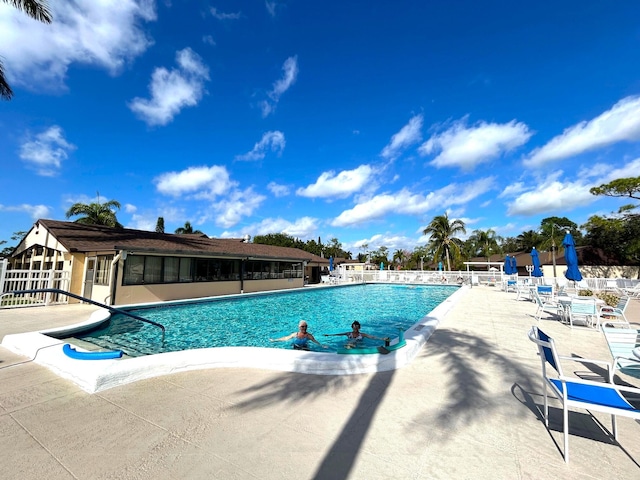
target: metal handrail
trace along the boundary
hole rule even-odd
[[[13,294],[48,293],[56,293],[65,295],[82,301],[87,302],[108,310],[114,313],[118,313],[152,325],[158,327],[162,330],[162,340],[164,343],[165,337],[165,327],[159,323],[144,318],[120,309],[109,306],[63,290],[57,289],[33,289],[29,290],[19,290],[6,292],[2,295]]]

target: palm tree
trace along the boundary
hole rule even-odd
[[[52,22],[52,17],[47,4],[46,0],[1,0],[5,3],[10,4],[16,8],[25,12],[29,16],[37,20],[48,24]],[[13,92],[5,78],[4,68],[2,63],[0,60],[0,97],[5,100],[9,100],[13,97]]]
[[[122,228],[122,226],[117,220],[114,209],[120,209],[121,205],[118,201],[112,200],[102,203],[98,194],[98,200],[89,204],[79,203],[74,204],[66,211],[66,218],[79,215],[85,215],[75,220],[76,223],[88,225],[100,225],[112,227]]]
[[[177,234],[203,234],[205,233],[199,230],[193,230],[193,228],[190,222],[186,220],[184,227],[180,227],[175,230],[176,235]]]
[[[428,247],[434,251],[434,257],[433,261],[436,262],[443,257],[446,261],[448,271],[451,271],[451,258],[457,258],[460,253],[463,242],[454,235],[461,233],[465,235],[466,231],[464,221],[457,219],[450,222],[447,213],[444,214],[434,217],[430,224],[423,230],[423,235],[430,235],[430,239]]]
[[[487,258],[487,262],[489,262],[490,258],[493,253],[500,253],[500,249],[499,242],[503,241],[499,235],[498,237],[493,229],[489,229],[485,231],[481,230],[474,230],[469,239],[475,247],[475,253]]]
[[[398,268],[402,267],[405,262],[406,258],[406,254],[405,251],[398,249],[393,255],[393,262],[398,264]]]
[[[517,236],[518,250],[526,252],[530,252],[533,248],[540,246],[541,242],[541,238],[539,233],[533,230],[528,230]]]

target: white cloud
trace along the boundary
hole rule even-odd
[[[176,53],[176,61],[179,67],[170,71],[163,67],[156,68],[153,73],[149,88],[151,95],[151,99],[135,98],[127,105],[133,112],[150,126],[165,125],[173,120],[174,116],[178,114],[184,107],[195,106],[201,99],[205,92],[204,82],[209,79],[208,69],[199,56],[188,47]]]
[[[236,156],[236,160],[245,160],[249,161],[260,160],[264,158],[267,150],[275,151],[280,157],[285,147],[286,143],[284,134],[279,131],[269,131],[264,133],[260,141],[256,143],[251,151],[245,154]]]
[[[121,0],[113,2],[86,0],[76,0],[72,2],[49,2],[54,22],[47,25],[34,20],[4,2],[0,2],[0,44],[12,48],[2,48],[8,80],[13,83],[40,90],[61,90],[64,86],[64,79],[70,65],[77,64],[97,66],[105,69],[115,76],[124,65],[142,54],[152,43],[141,27],[142,22],[156,20],[155,2],[148,0]]]
[[[597,197],[589,193],[590,184],[586,183],[582,180],[571,182],[561,182],[559,179],[563,172],[559,171],[551,174],[541,182],[536,184],[536,188],[525,192],[517,196],[512,202],[507,205],[507,215],[523,215],[527,216],[545,213],[556,213],[564,215],[568,212],[576,208],[585,206],[595,201]]]
[[[266,198],[265,196],[255,193],[251,187],[243,191],[237,190],[233,191],[222,200],[211,205],[216,213],[215,218],[216,225],[226,228],[230,228],[237,224],[245,217],[251,216],[254,212],[262,203]]]
[[[565,130],[561,135],[557,136],[543,146],[534,150],[524,162],[526,166],[538,167],[551,162],[578,155],[584,152],[604,147],[618,142],[625,141],[631,142],[640,141],[640,96],[630,96],[621,100],[610,109],[592,120],[581,122]]]
[[[420,216],[435,208],[442,209],[454,205],[463,205],[477,198],[494,187],[496,181],[492,176],[464,184],[451,184],[441,189],[425,195],[412,193],[406,188],[395,194],[380,194],[368,199],[364,199],[351,209],[344,211],[331,222],[331,226],[351,226],[360,224],[380,218],[386,215],[398,214],[415,215]]]
[[[369,165],[362,165],[353,170],[344,170],[336,174],[335,171],[323,172],[314,184],[310,185],[305,188],[299,188],[296,192],[297,195],[306,197],[337,198],[345,198],[352,194],[361,190],[371,181],[374,171]]]
[[[48,206],[42,205],[37,205],[23,204],[15,206],[5,206],[0,204],[0,211],[15,212],[23,212],[29,214],[30,217],[35,220],[42,218],[47,218],[50,216],[51,210]]]
[[[281,233],[305,240],[316,236],[317,227],[320,221],[316,218],[310,217],[300,217],[293,222],[280,218],[267,218],[258,223],[253,224],[243,228],[241,232],[224,232],[222,236],[237,238],[248,234],[252,236],[269,234],[270,233]]]
[[[61,167],[62,161],[68,158],[68,153],[75,150],[75,146],[65,140],[61,127],[55,125],[50,127],[45,131],[26,141],[21,145],[19,154],[20,158],[35,168],[38,174],[44,176],[52,176],[56,174]]]
[[[298,74],[297,55],[286,59],[283,65],[283,77],[274,83],[272,89],[268,94],[270,100],[264,100],[261,104],[263,118],[273,112],[282,94],[286,92],[295,82]]]
[[[412,117],[406,125],[397,133],[393,135],[389,144],[382,150],[381,155],[383,158],[393,160],[399,156],[402,150],[422,140],[421,131],[423,124],[423,117],[421,114]]]
[[[419,151],[420,155],[429,155],[435,152],[441,152],[429,163],[436,167],[458,167],[464,170],[472,170],[475,166],[489,161],[513,150],[527,142],[532,134],[526,124],[514,120],[505,124],[501,124],[481,122],[472,127],[466,127],[467,116],[440,134],[433,135],[429,140],[420,146]]]
[[[204,35],[202,38],[203,43],[207,44],[211,46],[215,46],[216,44],[216,43],[212,35]]]
[[[126,213],[133,213],[137,211],[137,207],[134,205],[128,203],[124,205],[124,209]]]
[[[191,167],[185,170],[178,172],[168,172],[160,175],[153,180],[159,193],[176,197],[185,194],[194,194],[199,193],[201,197],[210,198],[221,195],[230,190],[236,183],[230,180],[229,174],[224,166],[212,166],[210,167],[203,166],[199,167]]]
[[[227,13],[219,12],[216,7],[212,7],[211,9],[210,7],[210,12],[213,17],[219,20],[233,20],[241,18],[241,14],[240,12],[234,13]]]
[[[267,185],[267,189],[276,197],[281,197],[289,195],[290,191],[289,187],[284,185],[278,184],[275,182],[271,182]]]
[[[275,17],[276,16],[276,12],[277,2],[273,1],[269,1],[267,0],[265,3],[266,8],[268,12],[271,17]]]

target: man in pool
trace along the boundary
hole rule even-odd
[[[373,336],[360,331],[360,324],[358,321],[354,321],[351,326],[353,331],[331,334],[324,334],[324,336],[339,336],[343,335],[347,336],[347,343],[346,348],[352,348],[356,346],[358,341],[362,341],[364,337],[367,338],[377,340],[383,340],[386,342],[390,341],[388,337],[382,338]]]
[[[278,341],[285,341],[293,339],[292,345],[294,349],[301,350],[309,350],[308,342],[311,341],[323,347],[323,348],[327,348],[327,346],[321,344],[316,340],[312,334],[307,331],[308,326],[305,320],[301,320],[299,323],[299,330],[287,336],[282,337],[275,339],[270,339],[271,342]]]

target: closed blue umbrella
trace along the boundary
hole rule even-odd
[[[507,255],[505,259],[504,266],[504,273],[508,275],[510,275],[513,273],[512,270],[510,257]]]
[[[537,277],[542,277],[543,273],[540,268],[540,263],[539,256],[537,251],[534,246],[531,252],[531,253],[533,268],[534,266],[532,273],[531,271],[532,276]]]
[[[518,274],[517,265],[517,261],[515,256],[512,256],[510,260],[511,268],[511,274],[517,275]]]
[[[384,264],[382,261],[380,264],[380,270],[384,270]]]
[[[577,254],[574,241],[571,234],[568,231],[563,239],[564,255],[567,266],[567,269],[565,273],[565,277],[570,280],[577,282],[582,280],[582,275],[578,268],[578,261]]]
[[[438,264],[438,271],[442,271],[443,269],[443,265],[441,261],[439,261]]]
[[[330,256],[329,261],[329,271],[333,271],[334,267],[333,262],[334,264],[333,259],[333,258],[334,257]]]

